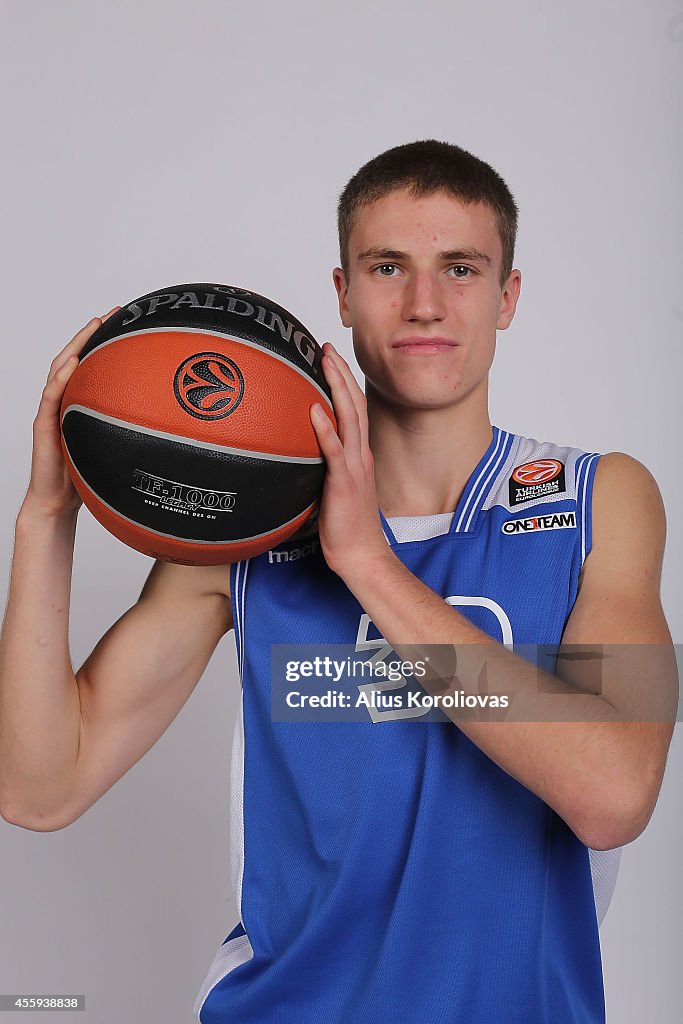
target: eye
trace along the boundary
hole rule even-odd
[[[455,265],[449,268],[451,270],[463,270],[468,272],[468,275],[472,275],[476,272],[472,270],[473,269],[463,265]],[[466,280],[467,277],[456,274],[456,278],[462,280]]]
[[[384,263],[386,264],[379,265],[373,268],[373,273],[379,272],[379,276],[391,277],[396,276],[390,272],[399,268],[394,264],[388,263]],[[385,271],[389,271],[389,273],[385,273]]]

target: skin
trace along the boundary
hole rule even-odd
[[[609,652],[596,681],[581,659],[563,661],[561,677],[542,672],[475,627],[407,569],[385,541],[377,508],[389,515],[421,515],[453,510],[467,480],[492,438],[488,409],[488,374],[495,350],[496,331],[506,329],[513,319],[521,283],[519,270],[513,270],[501,289],[499,278],[502,250],[490,212],[483,206],[465,206],[444,193],[417,200],[400,190],[360,210],[349,241],[350,273],[333,270],[342,324],[352,329],[355,355],[367,381],[364,395],[345,360],[328,341],[322,365],[331,389],[339,432],[314,404],[310,416],[328,466],[317,527],[327,563],[343,580],[400,658],[416,661],[434,644],[457,657],[457,676],[445,665],[421,685],[429,692],[440,695],[461,689],[474,694],[483,668],[492,692],[513,693],[508,721],[477,721],[455,709],[443,709],[450,719],[497,764],[550,805],[591,849],[610,849],[632,841],[644,830],[654,808],[661,785],[676,712],[678,674],[659,592],[665,533],[664,507],[655,480],[643,465],[623,452],[607,453],[599,460],[593,487],[593,545],[580,573],[578,594],[561,643]],[[414,335],[458,341],[459,347],[436,351],[395,349],[395,341]],[[442,258],[441,252],[473,246],[491,258],[490,264]],[[400,251],[404,256],[367,259],[362,255],[369,249]],[[457,267],[477,269],[472,276]]]
[[[387,515],[429,514],[453,509],[471,471],[493,437],[488,412],[488,375],[495,353],[497,330],[506,330],[514,316],[521,286],[521,271],[514,269],[501,289],[502,244],[490,209],[482,204],[466,206],[443,192],[416,200],[402,189],[360,210],[349,239],[349,281],[339,267],[332,272],[343,325],[352,328],[355,356],[366,380],[370,446],[376,457],[376,485],[381,507]],[[445,337],[459,344],[436,353],[391,347],[396,340],[416,335],[424,337]],[[492,262],[444,259],[441,253],[472,248],[488,256]],[[403,251],[407,257],[400,260],[362,256],[370,249]]]

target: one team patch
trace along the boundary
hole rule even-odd
[[[565,481],[565,468],[563,463],[554,459],[543,459],[524,464],[514,469],[509,480],[509,502],[510,506],[549,495],[564,492],[566,488]]]
[[[526,518],[506,520],[502,525],[501,530],[505,535],[558,529],[576,528],[576,513],[572,512],[557,513]]]

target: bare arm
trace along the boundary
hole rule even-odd
[[[105,634],[76,675],[80,697],[80,745],[69,794],[52,827],[68,825],[92,805],[152,747],[176,717],[199,681],[221,637],[233,627],[229,588],[229,569],[227,565],[199,567],[156,561],[137,601]]]
[[[0,642],[0,812],[8,821],[14,814],[14,794],[22,794],[38,818],[64,799],[66,786],[72,775],[78,749],[80,713],[78,692],[68,653],[68,614],[76,515],[37,518],[33,516],[20,513],[17,521],[9,596]]]
[[[470,622],[415,576],[389,551],[343,565],[344,579],[385,639],[400,657],[415,663],[429,646],[429,671],[419,681],[430,696],[452,696],[462,687],[470,697],[484,693],[510,695],[509,717],[497,720],[470,714],[467,708],[443,705],[445,715],[496,764],[555,810],[588,848],[607,851],[635,840],[647,825],[659,793],[676,716],[678,681],[675,653],[659,597],[660,574],[665,540],[665,515],[657,485],[644,466],[622,453],[607,453],[597,464],[593,495],[593,548],[586,558],[578,595],[565,627],[561,647],[592,659],[563,662],[555,675],[510,650]]]
[[[0,814],[11,815],[16,794],[23,793],[39,815],[62,799],[65,780],[71,775],[78,748],[79,697],[68,653],[68,621],[73,549],[77,517],[82,502],[72,483],[61,452],[59,410],[62,395],[84,345],[113,310],[103,318],[94,318],[76,333],[52,361],[33,425],[33,446],[29,486],[17,520],[9,595],[0,640]]]
[[[81,501],[71,482],[61,454],[57,413],[65,385],[76,362],[64,364],[69,354],[77,354],[101,321],[97,319],[82,329],[53,361],[35,421],[31,481],[17,520],[9,597],[0,638],[0,813],[7,821],[37,830],[54,830],[74,820],[135,763],[167,728],[193,690],[221,636],[232,627],[228,566],[195,567],[156,562],[138,600],[103,637],[78,673],[73,672],[68,645],[69,605],[76,520]]]
[[[220,638],[232,627],[228,566],[194,567],[156,561],[138,600],[103,636],[76,675],[72,670],[68,649],[68,589],[73,541],[65,523],[58,527],[26,518],[18,523],[13,572],[15,579],[2,636],[0,667],[0,776],[2,780],[2,816],[12,823],[39,831],[54,830],[70,824],[98,799],[149,750],[173,721],[200,679]]]

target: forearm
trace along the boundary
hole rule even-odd
[[[468,737],[498,765],[556,810],[584,841],[595,836],[597,822],[606,835],[617,835],[619,823],[628,818],[631,790],[621,737],[635,725],[624,722],[618,710],[604,698],[575,688],[509,650],[476,627],[417,578],[393,554],[379,559],[369,572],[367,564],[345,571],[344,579],[387,642],[403,660],[415,662],[429,656],[427,676],[418,679],[420,686],[431,696],[493,694],[508,696],[508,711],[492,710],[488,722],[482,710],[448,706],[448,700],[437,705]],[[619,809],[618,794],[624,793],[624,807]]]
[[[465,696],[505,695],[508,699],[507,711],[486,711],[481,709],[441,708],[446,716],[495,763],[553,808],[588,846],[596,848],[620,845],[630,840],[630,833],[644,827],[634,817],[637,778],[631,776],[639,768],[628,759],[628,732],[638,725],[623,721],[620,712],[600,696],[581,691],[498,644],[479,641],[478,631],[456,611],[444,605],[444,611],[451,614],[449,646],[429,647],[430,663],[441,663],[443,668],[420,681],[427,693],[435,695],[463,692]],[[399,656],[414,660],[425,645],[407,647],[397,646]]]
[[[9,594],[0,640],[0,808],[7,817],[27,813],[33,820],[48,816],[65,801],[77,758],[80,733],[80,702],[78,688],[70,658],[68,640],[70,594],[76,515],[52,517],[36,511],[26,499],[17,518]]]

